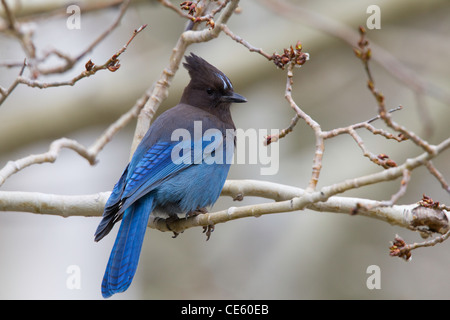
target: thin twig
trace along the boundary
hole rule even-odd
[[[390,248],[390,255],[400,257],[408,261],[412,260],[411,259],[411,251],[419,248],[435,246],[436,244],[441,243],[448,239],[450,236],[450,230],[446,232],[446,233],[431,240],[429,240],[419,243],[408,244],[397,234]]]
[[[369,46],[369,42],[366,38],[366,30],[361,26],[359,29],[360,33],[360,39],[358,42],[358,48],[353,48],[356,55],[362,62],[368,78],[368,87],[378,104],[378,113],[381,119],[385,122],[387,126],[400,133],[405,138],[409,139],[422,148],[427,152],[431,153],[434,152],[429,143],[421,138],[413,132],[393,121],[390,113],[386,109],[384,96],[375,86],[375,82],[370,67],[369,62],[372,56],[372,52]]]
[[[280,133],[266,136],[264,141],[264,145],[266,146],[274,142],[276,142],[280,139],[285,137],[288,134],[293,131],[293,129],[296,125],[300,117],[298,114],[295,114],[295,115],[292,119],[289,126],[286,128],[281,130]]]
[[[431,174],[440,182],[443,189],[450,193],[450,188],[449,184],[445,181],[445,179],[441,173],[435,167],[432,162],[433,161],[427,161],[425,164],[426,167]]]
[[[182,7],[180,9],[167,0],[158,0],[161,4],[170,9],[174,11],[182,17],[186,18],[194,23],[202,22],[206,22],[211,29],[215,28],[215,23],[213,19],[215,15],[224,9],[230,0],[226,0],[218,3],[217,7],[211,10],[211,12],[205,15],[202,15],[204,10],[204,4],[203,6],[196,3],[191,3],[188,5],[183,3],[179,5]],[[182,11],[187,9],[188,13]]]
[[[90,59],[85,66],[86,70],[83,71],[72,79],[64,81],[48,82],[44,82],[30,79],[20,76],[17,78],[18,82],[26,85],[30,87],[44,88],[64,86],[72,86],[80,80],[88,77],[95,74],[98,71],[107,69],[112,72],[114,72],[118,70],[120,66],[118,57],[125,51],[130,43],[135,37],[139,33],[148,25],[144,25],[134,31],[131,37],[125,45],[105,62],[104,64],[100,65],[94,65]]]
[[[258,53],[270,61],[272,60],[272,55],[269,54],[263,51],[262,48],[257,48],[251,45],[249,42],[235,34],[229,29],[227,25],[223,24],[221,26],[222,31],[232,39],[237,42],[244,46],[251,52],[256,52]]]
[[[39,74],[46,75],[51,74],[62,73],[73,68],[73,66],[81,60],[86,54],[90,52],[110,34],[120,23],[130,3],[130,0],[124,0],[120,6],[120,10],[118,15],[110,26],[99,36],[84,50],[75,57],[71,57],[56,50],[53,50],[48,53],[47,52],[47,56],[54,54],[61,58],[65,61],[65,65],[60,66],[47,69],[39,69]]]
[[[394,194],[392,195],[390,200],[388,201],[382,201],[376,206],[382,207],[393,206],[406,192],[411,176],[411,171],[407,169],[406,168],[403,172],[403,177],[400,183],[400,187],[398,191]]]
[[[8,23],[7,27],[10,32],[18,39],[23,48],[28,59],[31,60],[36,57],[36,50],[34,45],[31,39],[33,34],[33,30],[29,29],[24,33],[25,28],[21,28],[14,15],[7,4],[6,0],[1,0],[7,19]]]
[[[387,139],[392,139],[400,142],[405,140],[404,136],[398,135],[396,136],[386,131],[381,129],[377,129],[370,124],[370,123],[381,118],[378,114],[377,116],[370,119],[364,122],[357,123],[346,127],[339,128],[333,129],[329,131],[322,132],[322,137],[325,139],[329,139],[337,136],[343,134],[349,134],[355,141],[361,149],[363,151],[363,155],[368,158],[373,162],[378,165],[380,165],[384,168],[388,168],[396,166],[396,163],[384,154],[378,155],[373,154],[365,147],[363,139],[357,134],[356,129],[364,128],[371,132],[372,134],[376,135],[380,135]],[[389,110],[388,112],[390,113],[403,109],[400,107]]]
[[[99,3],[81,5],[80,9],[82,13],[90,12],[106,8],[120,6],[118,15],[114,20],[112,24],[84,50],[73,57],[56,49],[46,51],[42,57],[36,57],[28,62],[35,68],[36,75],[46,75],[67,72],[88,53],[92,51],[97,46],[118,26],[124,15],[130,3],[130,0],[115,0],[108,3]],[[22,23],[30,20],[34,22],[41,19],[47,19],[50,17],[61,15],[66,15],[66,7],[47,12],[43,12],[20,19],[18,23]],[[51,55],[55,55],[65,61],[63,65],[45,69],[39,67],[39,65],[47,60]],[[12,61],[8,62],[0,62],[0,66],[11,68],[12,67],[19,67],[23,64],[19,61]]]
[[[0,96],[1,94],[0,101],[0,106],[17,86],[20,83],[19,78],[21,78],[25,69],[27,65],[27,62],[25,58],[22,64],[22,68],[20,70],[18,75],[14,81],[8,89],[6,89],[0,88]]]
[[[316,188],[319,178],[320,173],[322,166],[322,161],[324,149],[324,139],[322,136],[322,130],[320,125],[307,114],[297,105],[292,96],[293,74],[293,69],[295,66],[295,64],[289,64],[288,66],[286,88],[285,93],[285,97],[296,114],[306,122],[313,130],[315,134],[316,143],[315,144],[316,147],[314,155],[312,170],[312,175],[308,185],[308,191],[312,191]]]
[[[15,17],[12,13],[6,1],[7,0],[1,0],[5,13],[7,20],[8,24],[7,28],[11,30],[17,30],[17,25]]]
[[[310,10],[305,6],[300,5],[299,2],[282,0],[259,0],[265,5],[274,12],[280,15],[311,26],[315,29],[320,30],[338,39],[342,40],[351,46],[357,41],[358,33],[350,27],[343,23],[314,11]],[[450,94],[448,90],[428,81],[422,76],[408,67],[390,52],[379,45],[372,44],[372,50],[376,53],[373,58],[389,73],[395,78],[398,79],[415,92],[421,95],[426,94],[432,96],[450,106]]]
[[[57,158],[59,151],[63,148],[67,148],[72,149],[88,160],[90,164],[95,164],[97,156],[106,144],[111,140],[114,135],[134,118],[136,118],[144,103],[138,101],[129,111],[120,117],[117,121],[110,125],[106,131],[101,135],[91,147],[87,148],[76,141],[64,138],[56,140],[51,144],[48,152],[37,155],[33,155],[14,161],[10,161],[5,167],[0,170],[0,186],[13,174],[31,165],[48,162],[54,162]],[[133,34],[126,44],[109,59],[106,63],[101,66],[86,66],[87,70],[77,77],[73,83],[83,78],[93,74],[99,70],[108,69],[115,72],[120,66],[118,58],[127,48],[136,35],[144,29],[146,25],[134,30]],[[11,91],[11,87],[7,94],[2,97],[3,100]],[[29,82],[28,85],[32,86],[37,82]],[[18,76],[18,83],[25,83],[20,81],[21,76]],[[54,82],[48,86],[56,86]]]

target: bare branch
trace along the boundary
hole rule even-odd
[[[114,135],[129,123],[132,119],[136,118],[143,105],[144,101],[138,101],[129,111],[121,116],[118,120],[111,124],[99,138],[88,148],[85,147],[73,140],[63,138],[56,140],[51,144],[48,152],[38,155],[31,155],[15,161],[8,162],[6,166],[0,170],[0,186],[12,175],[25,168],[34,164],[49,162],[54,162],[57,158],[59,151],[63,148],[68,148],[73,150],[83,157],[88,160],[91,165],[96,163],[96,158],[105,145],[111,140]]]
[[[324,139],[322,135],[322,130],[320,125],[307,114],[297,105],[292,96],[293,74],[293,69],[296,64],[289,64],[288,67],[286,89],[285,93],[285,97],[296,114],[306,122],[311,128],[315,132],[316,144],[315,142],[316,147],[313,161],[312,174],[308,187],[308,191],[314,191],[318,182],[320,173],[322,166],[322,161],[324,149]]]
[[[404,169],[411,171],[422,165],[444,151],[450,148],[450,137],[436,146],[429,146],[433,149],[433,153],[424,153],[414,158],[407,159],[403,164],[396,167],[390,168],[380,172],[365,176],[347,180],[341,183],[338,183],[330,186],[324,187],[320,190],[322,199],[327,199],[329,196],[339,194],[352,189],[385,181],[390,181],[403,176]]]
[[[91,154],[86,148],[77,142],[77,141],[65,138],[60,139],[56,140],[51,144],[48,152],[36,155],[31,155],[15,161],[9,161],[6,166],[0,169],[0,186],[12,175],[29,166],[35,164],[48,163],[52,163],[56,160],[61,149],[66,148],[71,149],[78,153],[82,157],[89,161],[90,165],[95,163],[95,155]]]
[[[105,204],[111,192],[104,192],[91,195],[57,195],[44,193],[32,192],[0,191],[0,211],[13,211],[28,212],[32,213],[53,215],[65,217],[74,216],[82,216],[86,217],[95,216],[101,216]]]
[[[359,34],[350,27],[334,19],[308,9],[304,6],[299,5],[294,2],[289,2],[285,0],[263,0],[262,2],[275,12],[283,16],[313,27],[344,41],[352,47],[357,40]],[[450,106],[450,95],[448,91],[441,87],[424,79],[418,74],[405,65],[396,57],[391,53],[379,45],[371,44],[372,48],[375,53],[373,58],[388,72],[395,78],[397,78],[407,86],[420,95],[426,94],[432,96]]]
[[[114,72],[118,70],[120,66],[118,57],[126,50],[128,46],[138,33],[140,33],[148,25],[144,25],[134,31],[131,37],[126,44],[103,64],[101,65],[96,65],[90,60],[86,63],[85,68],[86,70],[82,71],[81,73],[70,80],[57,82],[43,82],[36,80],[28,79],[20,75],[17,79],[18,82],[26,85],[32,87],[44,88],[64,86],[73,86],[77,82],[82,79],[86,78],[92,75],[101,70],[107,69],[112,72]]]
[[[334,196],[322,202],[315,199],[307,192],[299,188],[264,181],[248,180],[227,180],[222,191],[222,196],[230,196],[234,198],[253,196],[268,198],[277,201],[254,205],[239,207],[232,207],[226,210],[204,214],[167,223],[163,220],[159,220],[152,217],[149,223],[149,227],[164,231],[181,232],[192,227],[213,225],[247,217],[256,217],[267,214],[295,211],[299,210],[292,198],[300,199],[304,209],[308,209],[323,212],[330,212],[346,214],[352,214],[352,210],[358,203],[364,206],[357,214],[379,220],[410,229],[420,228],[421,231],[437,232],[443,234],[449,230],[448,220],[443,219],[442,211],[423,211],[419,216],[417,210],[422,207],[416,204],[406,205],[395,205],[388,207],[379,206],[380,202],[366,199]],[[0,211],[19,211],[64,216],[101,216],[110,192],[104,192],[96,194],[71,196],[61,195],[53,195],[29,192],[16,192],[2,191],[0,195]]]
[[[421,147],[426,151],[430,153],[434,152],[428,143],[413,132],[408,130],[405,127],[398,124],[392,120],[391,114],[387,112],[385,105],[385,100],[384,96],[380,91],[375,88],[375,82],[370,69],[369,65],[369,61],[372,56],[372,52],[369,47],[369,43],[365,36],[366,32],[364,28],[360,27],[359,29],[361,38],[358,42],[358,49],[354,48],[355,55],[363,62],[364,68],[368,77],[368,87],[378,104],[379,109],[378,112],[381,119],[390,127],[401,134],[405,138],[410,139],[417,145]]]
[[[85,49],[81,52],[75,57],[71,57],[65,54],[60,53],[59,51],[55,50],[49,52],[46,57],[52,54],[54,54],[64,59],[65,61],[65,65],[51,68],[49,69],[39,69],[39,73],[43,75],[53,74],[58,73],[62,73],[73,68],[73,66],[83,58],[86,54],[90,52],[100,43],[115,29],[116,29],[125,13],[130,3],[130,0],[124,0],[121,5],[119,13],[117,17],[113,22],[109,28],[107,29]],[[125,47],[126,47],[138,32],[135,32]],[[74,83],[80,79],[73,81]],[[74,85],[69,83],[68,85]]]

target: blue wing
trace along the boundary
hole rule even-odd
[[[134,165],[133,159],[130,164],[131,168],[127,173],[126,184],[119,186],[125,188],[120,198],[123,200],[122,205],[118,212],[118,215],[125,210],[135,201],[141,197],[149,193],[165,181],[171,178],[181,171],[195,164],[208,163],[212,156],[216,150],[222,150],[223,141],[221,139],[212,143],[206,139],[198,142],[185,141],[179,142],[160,142],[154,145],[144,153],[141,159]]]
[[[208,162],[215,153],[217,149],[222,148],[222,140],[213,149],[210,142],[206,141],[194,143],[188,142],[160,142],[155,144],[146,151],[138,150],[115,186],[107,202],[103,216],[95,235],[96,242],[109,233],[115,223],[123,217],[121,225],[111,253],[102,283],[102,293],[105,298],[109,297],[115,293],[125,291],[131,283],[137,268],[141,249],[149,217],[156,204],[155,193],[151,192],[164,182],[183,170],[193,165]]]
[[[95,241],[99,241],[109,233],[115,223],[121,219],[125,210],[141,197],[156,187],[164,178],[164,174],[168,171],[175,172],[184,168],[181,166],[173,166],[171,159],[171,151],[175,144],[166,142],[161,142],[154,145],[143,153],[143,154],[137,150],[131,161],[123,172],[121,177],[114,187],[112,192],[105,206],[103,217],[95,233]],[[146,187],[142,188],[145,183]]]

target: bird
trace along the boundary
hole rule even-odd
[[[178,104],[164,112],[152,123],[112,191],[105,205],[103,215],[94,235],[96,243],[106,236],[117,222],[121,222],[107,265],[101,286],[102,296],[107,299],[116,293],[127,291],[136,272],[143,242],[150,214],[160,218],[171,219],[204,213],[215,203],[220,194],[229,171],[231,161],[227,161],[233,154],[236,141],[227,137],[228,132],[235,133],[236,127],[231,117],[230,104],[247,102],[246,98],[235,92],[232,83],[225,74],[202,58],[190,52],[185,58],[183,65],[189,73],[190,81],[184,90]],[[177,130],[189,133],[193,139],[177,140],[172,135]],[[214,138],[205,138],[207,132],[215,132]],[[193,131],[201,127],[201,136]]]

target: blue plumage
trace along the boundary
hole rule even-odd
[[[107,298],[116,293],[125,291],[131,283],[136,270],[149,216],[154,206],[153,195],[148,195],[139,199],[135,204],[125,211],[121,225],[110,256],[101,287],[103,297]]]
[[[231,157],[234,150],[234,139],[226,139],[227,134],[235,129],[229,108],[232,102],[246,102],[245,98],[233,92],[233,88],[228,78],[220,71],[192,53],[186,60],[185,66],[189,72],[191,80],[185,89],[179,104],[158,117],[149,129],[113,190],[105,206],[103,217],[94,236],[97,242],[108,234],[116,222],[122,220],[107,266],[102,283],[102,295],[106,298],[116,293],[125,291],[131,283],[137,268],[141,249],[150,214],[156,214],[165,218],[174,217],[180,214],[189,214],[213,205],[218,198],[222,189],[229,170]],[[173,133],[180,129],[186,130],[193,141],[181,141],[174,139]],[[215,139],[203,139],[204,133],[213,130],[218,133]],[[198,126],[202,132],[197,134]]]

